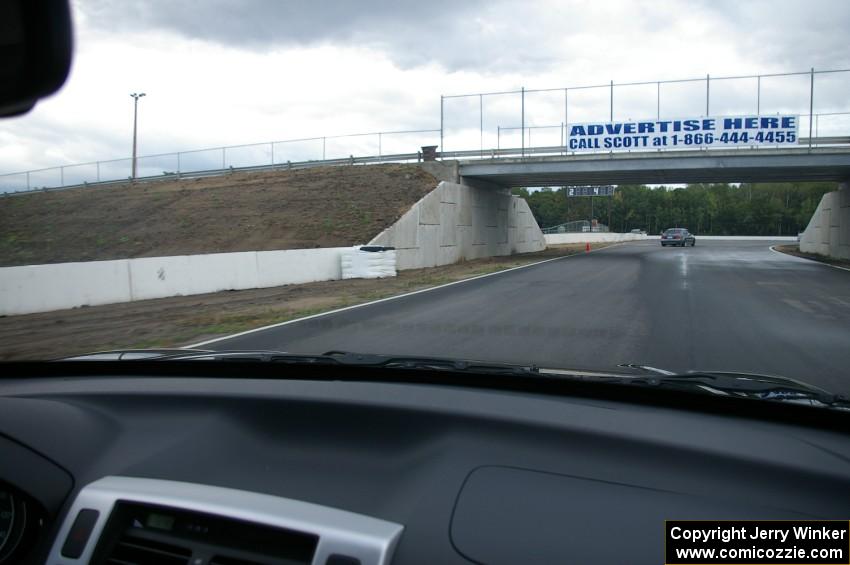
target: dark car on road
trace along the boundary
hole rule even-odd
[[[661,235],[661,245],[666,246],[670,245],[683,247],[687,245],[695,246],[695,236],[689,232],[686,228],[671,228],[664,231]]]

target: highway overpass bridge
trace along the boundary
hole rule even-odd
[[[508,148],[433,152],[432,162],[424,152],[313,160],[186,171],[178,170],[135,179],[139,181],[216,176],[232,173],[286,169],[292,170],[324,166],[343,166],[403,162],[420,162],[441,180],[454,182],[467,181],[486,181],[490,186],[521,187],[607,184],[667,184],[716,182],[847,181],[850,177],[850,136],[799,138],[799,147],[778,148],[745,146],[735,149],[718,149],[580,153],[567,153],[564,146]],[[11,195],[37,191],[126,183],[127,177],[104,180],[99,173],[100,162],[19,173],[0,175],[0,193]],[[98,174],[88,180],[70,171],[97,164]],[[44,174],[53,179],[47,183]],[[61,169],[68,169],[67,176]]]
[[[520,158],[510,157],[463,159],[458,161],[458,176],[465,181],[484,181],[505,187],[522,187],[611,184],[653,184],[737,182],[850,181],[850,146],[837,147],[715,150],[583,154],[567,155],[532,155]]]

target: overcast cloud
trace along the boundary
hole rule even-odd
[[[735,0],[702,0],[691,2],[657,0],[638,2],[588,0],[527,2],[512,0],[395,0],[323,0],[208,0],[127,2],[119,0],[87,0],[78,3],[78,9],[94,27],[116,31],[169,30],[183,37],[260,51],[297,46],[356,45],[380,50],[402,67],[414,67],[435,60],[448,71],[465,70],[496,72],[558,69],[564,64],[560,56],[575,53],[584,58],[599,50],[600,42],[614,41],[616,46],[633,43],[655,46],[677,35],[675,43],[686,46],[691,42],[713,45],[728,41],[742,50],[741,56],[762,63],[796,64],[802,68],[832,63],[836,58],[848,56],[846,31],[850,18],[850,1]],[[613,54],[631,59],[629,50]]]
[[[133,91],[147,92],[140,104],[139,151],[148,154],[284,139],[383,130],[438,128],[440,94],[543,88],[622,82],[850,67],[847,30],[850,23],[850,3],[845,0],[684,1],[520,0],[409,1],[157,0],[74,0],[76,56],[70,79],[60,93],[39,104],[29,115],[0,122],[0,173],[129,156]],[[447,101],[447,150],[479,143],[477,98]],[[802,111],[807,102],[807,78],[763,84],[763,107],[777,111]],[[754,83],[718,83],[712,89],[712,112],[754,112]],[[849,111],[850,76],[818,78],[817,111]],[[699,113],[704,107],[704,87],[695,83],[662,91],[663,113]],[[485,98],[485,145],[495,145],[496,128],[515,125],[516,101]],[[624,119],[655,112],[655,90],[623,89],[615,100],[615,113]],[[602,119],[608,103],[607,93],[588,91],[571,97],[571,119]],[[528,109],[528,124],[545,125],[562,121],[562,101],[539,96]],[[342,153],[372,152],[371,139],[328,142]],[[418,134],[384,141],[410,151],[434,139]],[[321,148],[304,143],[294,155]]]

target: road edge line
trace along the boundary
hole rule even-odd
[[[617,242],[602,248],[596,249],[587,252],[548,259],[495,272],[479,275],[465,279],[376,300],[344,307],[260,327],[184,346],[180,349],[196,349],[211,344],[274,328],[325,316],[385,302],[432,291],[451,286],[498,275],[546,263],[597,252],[624,244],[629,242]]]
[[[842,270],[850,272],[850,268],[834,265],[806,257],[802,257],[788,253],[776,250],[775,245],[768,248],[775,253],[783,255],[792,257],[813,263]]]

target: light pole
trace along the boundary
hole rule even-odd
[[[132,156],[132,174],[131,178],[135,179],[137,175],[137,116],[138,102],[140,98],[145,96],[145,93],[133,93],[129,95],[134,99],[134,112],[133,133]]]

